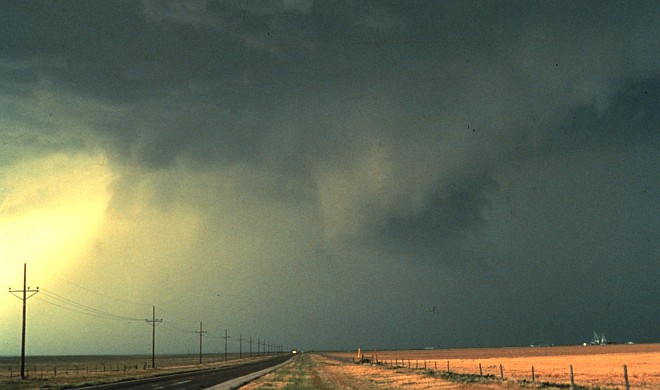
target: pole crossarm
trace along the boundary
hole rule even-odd
[[[25,290],[12,290],[10,286],[9,291],[9,293],[13,295],[21,300],[28,299],[33,296],[40,292],[39,288],[38,286],[36,290],[34,289],[29,289],[29,287]],[[30,293],[30,295],[25,296],[25,298],[17,294],[21,293],[19,294],[25,294]]]

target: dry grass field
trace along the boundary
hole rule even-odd
[[[573,365],[574,381],[577,386],[625,389],[624,372],[624,364],[627,368],[630,387],[634,389],[660,389],[660,344],[641,344],[636,345],[575,346],[563,347],[538,347],[440,350],[400,351],[363,351],[365,357],[383,363],[387,366],[395,365],[421,369],[426,368],[432,370],[447,372],[447,363],[450,372],[462,374],[480,374],[479,364],[482,374],[500,378],[502,373],[507,382],[532,382],[532,367],[534,367],[535,382],[539,384],[544,382],[560,385],[570,384],[570,366]],[[334,353],[330,355],[349,361],[356,357],[356,353]]]

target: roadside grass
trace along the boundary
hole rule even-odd
[[[268,390],[272,389],[285,390],[336,390],[340,388],[322,379],[318,371],[319,365],[310,355],[305,354],[297,357],[290,363],[241,388],[241,390]]]
[[[445,372],[430,370],[423,370],[423,373],[428,376],[435,378],[437,378],[451,382],[468,384],[473,383],[498,383],[501,381],[496,376],[491,374],[487,375],[465,374],[461,373]]]

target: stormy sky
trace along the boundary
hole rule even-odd
[[[28,301],[27,351],[31,354],[151,353],[151,306],[164,321],[157,330],[158,353],[196,352],[200,321],[207,332],[204,351],[223,351],[225,328],[230,333],[230,349],[238,350],[238,337],[305,349],[460,347],[581,343],[590,339],[594,329],[613,341],[660,342],[660,117],[660,3],[656,1],[611,2],[607,1],[390,1],[234,0],[220,1],[0,1],[0,285],[22,291],[23,264],[27,262],[28,286],[42,290]],[[0,355],[20,354],[21,302],[6,291],[0,297]]]

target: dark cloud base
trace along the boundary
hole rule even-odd
[[[6,2],[0,4],[0,101],[6,103],[0,135],[15,142],[6,147],[8,165],[50,153],[103,153],[115,175],[108,215],[137,237],[148,237],[149,222],[162,221],[162,232],[187,239],[166,255],[173,265],[232,269],[241,277],[221,279],[244,293],[252,323],[272,323],[287,329],[303,348],[334,349],[366,342],[380,347],[485,346],[583,342],[595,328],[617,341],[657,341],[658,253],[658,211],[660,122],[658,2],[555,2],[541,5],[516,2],[180,2],[148,1]],[[129,237],[102,253],[109,258],[140,247]],[[262,302],[276,298],[278,306],[270,309]],[[181,276],[174,267],[162,275]]]

